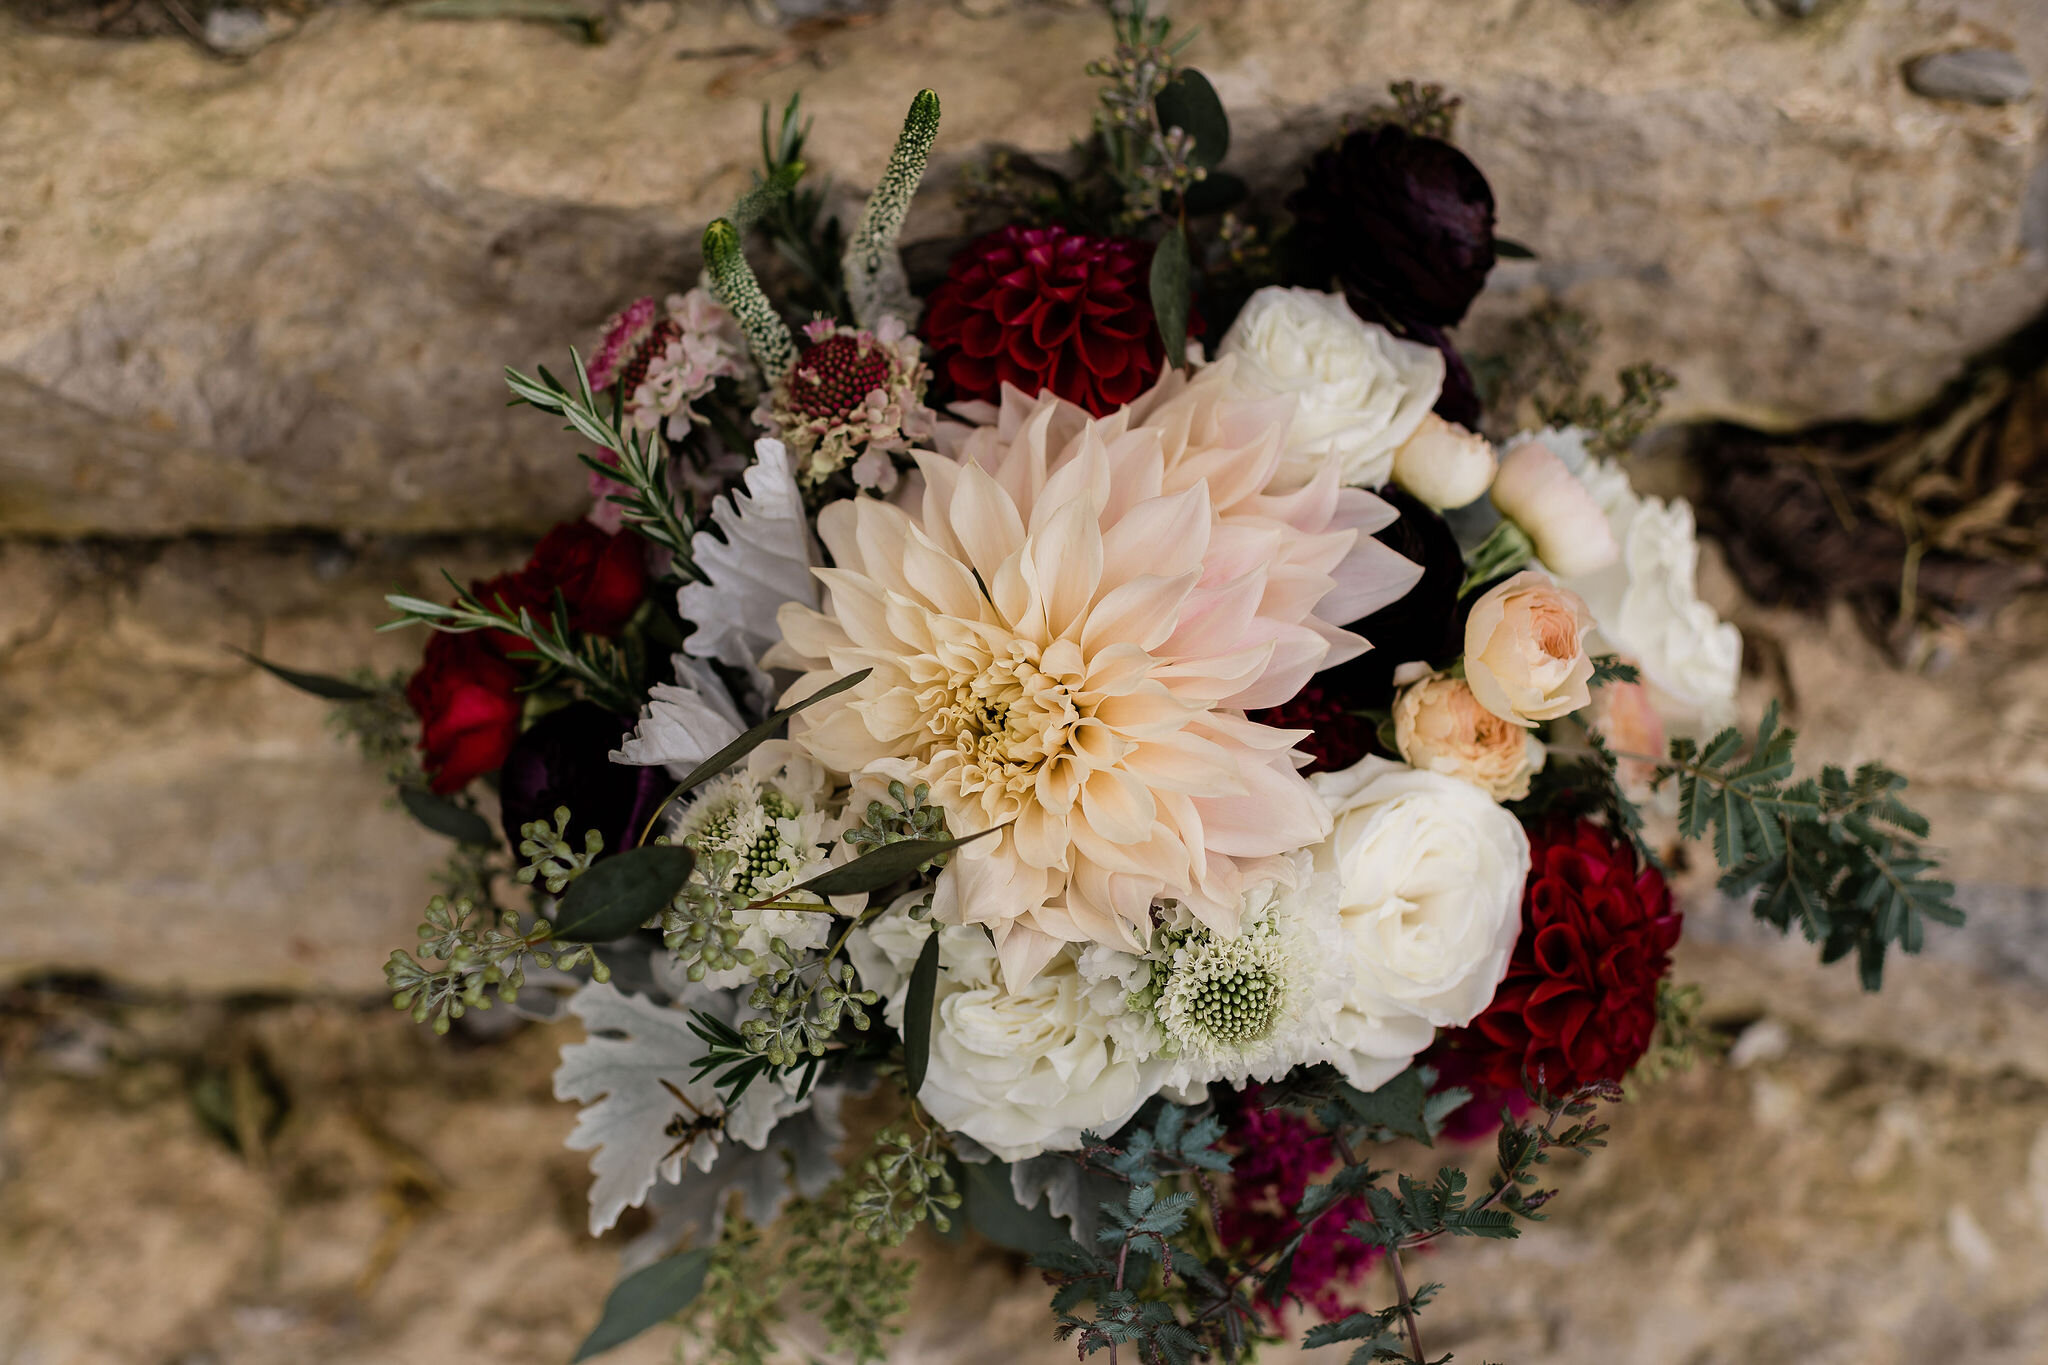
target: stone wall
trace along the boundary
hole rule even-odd
[[[319,670],[404,667],[418,641],[375,633],[383,595],[516,561],[535,527],[580,508],[581,479],[549,422],[503,406],[499,366],[550,361],[626,297],[693,277],[695,233],[746,178],[758,105],[801,87],[818,118],[814,154],[850,188],[874,176],[910,91],[931,82],[946,102],[938,181],[994,142],[1054,153],[1083,125],[1099,16],[1053,0],[900,0],[873,22],[769,32],[735,2],[624,7],[614,41],[593,48],[542,26],[425,23],[354,6],[316,10],[292,36],[231,64],[172,39],[118,45],[0,27],[0,931],[0,982],[59,972],[110,978],[115,997],[15,990],[0,1005],[0,1362],[43,1365],[564,1359],[612,1274],[613,1246],[579,1236],[583,1158],[558,1149],[572,1116],[545,1096],[551,1035],[530,1029],[492,1046],[434,1042],[375,1005],[384,955],[408,941],[441,843],[401,816],[314,703],[249,669],[229,645]],[[1945,673],[1903,675],[1843,617],[1818,623],[1747,604],[1710,559],[1706,590],[1745,630],[1758,665],[1745,704],[1786,696],[1811,762],[1881,757],[1909,773],[1951,856],[1973,924],[1895,967],[1882,997],[1759,930],[1691,875],[1680,977],[1700,983],[1744,1063],[1674,1080],[1623,1113],[1612,1150],[1565,1179],[1558,1221],[1518,1244],[1453,1248],[1425,1273],[1451,1283],[1431,1345],[1476,1362],[2034,1361],[2048,1322],[2048,600],[2024,598],[1955,648]],[[1193,53],[1237,113],[1233,168],[1261,183],[1404,77],[1441,81],[1465,97],[1460,136],[1495,183],[1505,231],[1541,254],[1502,268],[1467,333],[1481,349],[1532,302],[1561,297],[1604,324],[1601,365],[1655,357],[1681,376],[1673,415],[1782,424],[1911,408],[2048,301],[2048,12],[2035,0],[1633,0],[1190,0]],[[992,1252],[928,1276],[905,1361],[1054,1360],[1033,1280]],[[1905,64],[1948,49],[2010,51],[2036,93],[1993,106],[1915,94]],[[195,1087],[258,1072],[286,1106],[277,1132],[236,1153],[196,1117]],[[961,227],[943,191],[919,206],[912,233],[938,239]]]

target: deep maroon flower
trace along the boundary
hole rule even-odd
[[[1619,1081],[1647,1050],[1655,1028],[1657,986],[1670,969],[1669,953],[1680,936],[1681,917],[1658,870],[1641,863],[1633,846],[1589,821],[1557,827],[1532,839],[1532,868],[1525,886],[1522,930],[1507,973],[1491,1005],[1470,1026],[1447,1035],[1442,1044],[1458,1056],[1459,1070],[1482,1086],[1520,1090],[1525,1076],[1560,1094],[1599,1081]]]
[[[1100,417],[1139,396],[1158,378],[1165,360],[1148,293],[1152,245],[1128,239],[1084,236],[1056,226],[1029,228],[1011,225],[976,240],[953,258],[946,280],[931,294],[920,333],[932,349],[933,372],[952,399],[999,401],[1004,382],[1034,396],[1045,388]]]
[[[1445,140],[1415,135],[1391,123],[1350,134],[1339,146],[1320,152],[1310,163],[1304,184],[1287,200],[1304,265],[1320,282],[1336,276],[1349,292],[1405,324],[1447,327],[1461,321],[1494,264],[1494,199],[1484,176],[1464,154]]]
[[[552,607],[552,599],[538,575],[529,567],[500,574],[489,579],[470,583],[470,593],[484,606],[516,619],[522,607],[538,622],[546,619]],[[510,631],[490,629],[478,633],[498,652],[505,655],[531,650],[532,646],[526,638]]]
[[[643,547],[634,535],[608,533],[585,519],[557,524],[537,545],[523,575],[540,593],[544,603],[551,603],[557,590],[563,595],[572,629],[600,635],[614,634],[632,617],[645,595],[647,579]]]
[[[608,757],[635,723],[588,701],[578,701],[546,715],[518,737],[503,761],[500,783],[501,820],[509,847],[518,848],[520,826],[536,820],[553,822],[555,808],[565,806],[572,812],[566,838],[574,850],[581,853],[585,830],[597,829],[606,855],[631,847],[670,784],[658,767],[635,767],[614,763]]]
[[[1217,1215],[1220,1234],[1228,1244],[1266,1250],[1293,1236],[1298,1224],[1292,1213],[1311,1183],[1325,1179],[1335,1160],[1330,1140],[1300,1115],[1259,1107],[1256,1087],[1247,1091],[1222,1143],[1233,1155],[1231,1178]],[[1356,1283],[1378,1258],[1378,1251],[1343,1231],[1351,1222],[1371,1220],[1364,1200],[1354,1197],[1343,1200],[1322,1215],[1307,1231],[1295,1255],[1290,1291],[1327,1319],[1344,1313],[1339,1288]],[[1261,1305],[1278,1324],[1282,1304],[1261,1298]]]
[[[1295,746],[1314,760],[1300,771],[1306,774],[1346,769],[1376,749],[1376,722],[1361,713],[1366,707],[1342,681],[1330,682],[1331,674],[1323,674],[1306,684],[1293,698],[1279,706],[1250,713],[1250,720],[1279,729],[1311,731]]]
[[[888,354],[875,344],[864,344],[855,336],[835,333],[803,350],[792,369],[789,381],[789,406],[806,417],[845,419],[876,389],[887,389],[892,375]]]
[[[1346,627],[1367,639],[1373,647],[1357,658],[1320,673],[1288,703],[1253,714],[1253,719],[1280,729],[1312,729],[1315,735],[1296,746],[1316,759],[1304,772],[1340,770],[1377,750],[1376,723],[1361,713],[1388,710],[1394,698],[1393,672],[1401,664],[1413,661],[1446,662],[1460,651],[1456,598],[1464,573],[1464,563],[1454,535],[1442,515],[1392,484],[1378,493],[1397,508],[1400,517],[1374,535],[1408,559],[1423,566],[1423,576],[1404,598]]]
[[[480,775],[500,767],[517,736],[523,705],[516,691],[519,671],[503,659],[481,634],[435,632],[428,641],[420,667],[408,683],[405,696],[423,725],[420,745],[431,791],[444,795],[458,791]]]

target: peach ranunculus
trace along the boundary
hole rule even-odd
[[[874,671],[859,685],[798,714],[790,738],[835,772],[927,783],[956,835],[1004,827],[957,853],[942,874],[933,906],[941,922],[986,925],[996,942],[1007,986],[1021,990],[1067,941],[1142,951],[1150,936],[1153,900],[1171,897],[1219,932],[1234,932],[1245,887],[1286,867],[1286,855],[1327,835],[1331,818],[1295,767],[1294,732],[1251,723],[1244,712],[1290,699],[1315,671],[1366,647],[1332,622],[1354,621],[1406,593],[1420,570],[1369,536],[1395,514],[1376,496],[1341,486],[1333,463],[1300,488],[1270,496],[1294,401],[1236,398],[1228,358],[1190,376],[1176,370],[1133,404],[1099,419],[1049,394],[1031,400],[1009,389],[993,423],[960,437],[955,458],[922,452],[907,508],[864,497],[826,506],[817,527],[836,567],[816,571],[828,592],[824,611],[786,604],[767,665],[806,670],[787,695],[798,698],[863,667]]]
[[[1411,766],[1472,782],[1500,801],[1519,799],[1529,794],[1532,774],[1542,767],[1545,755],[1543,744],[1529,731],[1498,716],[1481,706],[1466,680],[1438,674],[1405,688],[1394,700],[1393,715],[1396,743],[1402,757]]]
[[[1524,570],[1500,583],[1477,599],[1467,620],[1464,637],[1464,662],[1467,680],[1478,703],[1498,717],[1524,727],[1570,714],[1589,704],[1592,663],[1584,642],[1594,623],[1584,601],[1540,572]]]

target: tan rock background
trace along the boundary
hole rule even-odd
[[[382,957],[407,941],[439,844],[397,813],[315,705],[250,672],[230,644],[311,668],[403,667],[416,642],[372,634],[383,594],[516,559],[530,529],[578,506],[581,480],[548,423],[503,407],[498,367],[550,360],[632,294],[690,278],[696,230],[745,178],[759,105],[801,86],[818,117],[815,156],[850,187],[873,175],[910,91],[931,82],[946,102],[941,181],[990,141],[1054,152],[1083,127],[1102,23],[1088,6],[1039,0],[900,0],[872,23],[771,30],[739,2],[628,6],[610,43],[587,47],[544,25],[423,23],[364,7],[320,9],[246,62],[217,61],[182,39],[105,43],[0,22],[0,983],[0,1144],[0,1365],[184,1365],[566,1359],[612,1276],[616,1247],[581,1236],[582,1158],[558,1148],[572,1116],[546,1094],[554,1035],[436,1043],[376,1003]],[[1814,762],[1882,757],[1914,776],[1974,915],[1871,998],[1696,887],[1679,975],[1702,984],[1741,1061],[1672,1080],[1620,1115],[1612,1149],[1565,1177],[1555,1221],[1517,1244],[1450,1248],[1424,1273],[1449,1282],[1429,1343],[1471,1362],[2040,1362],[2048,1344],[2048,600],[2024,598],[1965,641],[1938,675],[1899,674],[1845,616],[1821,624],[1747,604],[1710,564],[1708,587],[1766,663],[1751,697],[1787,695]],[[1906,411],[2048,302],[2048,12],[2035,0],[1634,0],[1208,0],[1177,7],[1238,124],[1232,167],[1260,181],[1404,77],[1441,81],[1465,97],[1460,136],[1495,183],[1504,230],[1542,255],[1502,269],[1467,335],[1479,347],[1535,300],[1560,297],[1603,323],[1602,365],[1652,355],[1681,376],[1672,414],[1778,424]],[[926,1276],[904,1361],[1051,1360],[1038,1285],[992,1251]],[[2015,53],[2036,93],[1999,107],[1924,98],[1900,74],[1914,56],[1973,46]],[[207,1123],[223,1094],[280,1117],[239,1153]],[[958,222],[943,192],[921,206],[913,231],[942,237]],[[616,1358],[664,1359],[658,1340]]]

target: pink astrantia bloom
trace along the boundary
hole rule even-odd
[[[827,505],[817,527],[836,567],[816,571],[828,592],[824,610],[785,605],[768,665],[805,671],[787,694],[792,700],[865,667],[864,682],[799,714],[790,736],[833,771],[927,783],[956,835],[1002,828],[958,853],[941,876],[934,907],[943,921],[987,925],[1011,990],[1026,984],[1065,942],[1143,951],[1156,899],[1173,898],[1218,932],[1234,933],[1246,885],[1285,873],[1286,855],[1327,835],[1331,816],[1296,769],[1300,733],[1252,723],[1244,711],[1287,701],[1317,669],[1362,651],[1367,643],[1331,623],[1359,619],[1405,593],[1421,571],[1368,534],[1395,514],[1371,493],[1339,487],[1334,466],[1286,495],[1268,496],[1294,402],[1235,398],[1227,359],[1191,377],[1177,370],[1135,403],[1100,419],[1047,393],[1033,400],[1009,389],[993,424],[964,434],[953,457],[921,452],[908,508],[864,497]]]
[[[629,426],[642,431],[665,429],[670,439],[681,439],[698,418],[690,404],[709,393],[719,378],[744,378],[747,372],[744,340],[734,317],[704,287],[668,297],[664,311],[657,312],[652,298],[640,298],[607,323],[600,346],[587,370],[595,391],[619,384]]]

